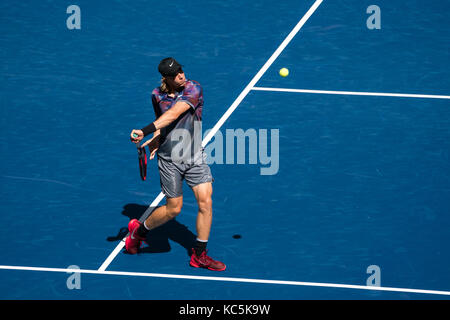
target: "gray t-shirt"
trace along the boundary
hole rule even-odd
[[[202,146],[202,119],[203,97],[202,88],[198,82],[191,80],[187,80],[181,91],[175,93],[173,97],[161,91],[159,87],[152,90],[152,102],[157,119],[178,101],[182,101],[192,106],[172,123],[161,130],[160,145],[157,152],[159,158],[177,163],[198,164],[204,163],[205,158]]]

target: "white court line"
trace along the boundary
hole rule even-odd
[[[100,271],[104,271],[109,265],[112,261],[120,252],[123,248],[125,246],[125,242],[126,236],[116,247],[107,258],[103,263],[98,270]],[[140,220],[144,220],[147,218],[147,217],[159,203],[164,197],[164,194],[161,192],[157,197],[150,205],[144,213],[139,221],[144,222]]]
[[[250,82],[245,88],[234,102],[205,138],[202,144],[203,148],[215,134],[232,113],[242,101],[245,97],[264,74],[267,70],[278,57],[286,47],[293,38],[300,30],[306,22],[316,10],[322,2],[324,0],[317,0],[306,13],[288,35],[281,44],[263,66]]]
[[[105,275],[128,276],[145,277],[178,279],[195,280],[203,280],[228,282],[249,283],[265,284],[286,285],[316,287],[340,288],[347,289],[354,289],[378,291],[398,292],[422,294],[445,295],[450,295],[450,291],[429,290],[405,288],[368,286],[343,284],[308,282],[292,281],[278,280],[256,279],[245,278],[225,277],[199,276],[168,274],[154,273],[133,272],[117,271],[104,271],[84,269],[57,268],[37,267],[11,266],[0,265],[0,269],[7,270],[30,271],[56,272],[67,273],[76,273]]]
[[[281,44],[258,72],[240,94],[237,98],[202,141],[202,147],[205,147],[220,128],[247,95],[281,53],[319,6],[323,0],[316,0],[314,4],[311,7],[292,30]],[[100,271],[104,271],[125,245],[125,239],[123,239],[103,263],[98,270]],[[156,207],[164,196],[161,192],[158,197],[155,199],[150,207]]]
[[[450,96],[446,95],[439,95],[417,94],[395,93],[364,92],[340,91],[315,90],[303,89],[276,88],[265,87],[253,87],[252,90],[259,91],[287,92],[300,93],[324,94],[339,95],[348,95],[371,96],[399,97],[412,98],[418,98],[441,99],[450,99]]]

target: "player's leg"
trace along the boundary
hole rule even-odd
[[[183,196],[173,198],[167,198],[166,205],[161,206],[155,209],[151,214],[144,222],[144,226],[147,230],[151,230],[163,224],[176,217],[181,211],[183,203]]]
[[[226,268],[225,264],[219,261],[213,259],[207,255],[206,246],[208,242],[210,232],[212,223],[212,182],[207,182],[194,186],[192,189],[197,200],[199,208],[197,218],[197,240],[191,256],[190,265],[199,268],[206,268],[215,271],[224,271]]]
[[[129,253],[133,254],[137,253],[140,247],[142,242],[146,237],[148,232],[153,229],[161,225],[174,218],[181,212],[183,198],[184,197],[180,196],[175,198],[167,198],[166,205],[156,208],[146,220],[142,224],[136,219],[131,220],[128,226],[129,234],[125,241],[126,249]]]
[[[148,231],[157,227],[176,217],[180,212],[183,204],[182,189],[182,184],[183,178],[180,169],[173,163],[162,159],[158,159],[158,165],[160,176],[160,182],[162,191],[166,197],[166,205],[156,208],[143,224],[135,219],[131,220],[128,227],[130,233],[126,240],[126,250],[132,254],[137,253],[142,241],[145,240]]]
[[[209,166],[205,164],[195,165],[185,172],[185,178],[187,183],[192,189],[198,204],[198,211],[196,224],[197,230],[197,240],[192,252],[190,263],[191,266],[199,268],[206,268],[215,271],[222,271],[226,269],[225,264],[219,261],[216,261],[207,255],[206,247],[208,242],[211,229],[213,212],[212,207],[212,195],[213,191],[212,186],[213,178]]]
[[[143,225],[147,230],[153,229],[176,217],[181,211],[183,203],[182,189],[183,177],[179,166],[171,162],[162,159],[158,159],[158,165],[160,176],[160,182],[162,191],[166,197],[166,205],[159,207],[152,212]]]
[[[198,211],[196,223],[197,235],[197,240],[195,250],[198,256],[205,250],[209,237],[212,221],[212,195],[213,191],[212,184],[214,180],[210,168],[206,163],[203,162],[198,164],[190,166],[184,173],[185,180],[192,190],[197,201],[198,207]]]
[[[197,238],[201,241],[208,241],[211,227],[212,223],[212,194],[213,190],[212,187],[212,183],[208,182],[197,185],[192,188],[193,192],[198,204],[198,212],[196,224],[197,232]]]

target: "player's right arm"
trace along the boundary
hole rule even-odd
[[[158,129],[153,133],[153,137],[144,143],[141,147],[149,146],[150,154],[150,159],[153,159],[155,154],[159,147],[160,133],[160,129]],[[158,119],[162,114],[155,91],[153,92],[152,93],[152,103],[154,110],[155,114],[155,118]],[[144,137],[144,132],[141,130],[139,130],[133,129],[130,136],[132,141],[132,142],[137,143],[141,141]]]

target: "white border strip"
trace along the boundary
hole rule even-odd
[[[450,96],[446,95],[438,95],[416,94],[394,93],[365,92],[340,91],[315,90],[303,89],[276,88],[262,87],[253,87],[252,90],[261,91],[283,92],[304,93],[320,94],[343,95],[348,95],[371,96],[399,97],[414,98],[419,98],[442,99],[450,99]]]
[[[316,0],[315,2],[289,34],[277,49],[254,77],[244,89],[237,98],[203,140],[201,144],[204,148],[224,123],[231,115],[238,106],[264,74],[298,32],[319,6],[323,0]],[[98,270],[99,271],[105,271],[108,266],[117,255],[121,251],[125,244],[125,237],[102,264]],[[158,197],[152,203],[151,207],[156,207],[164,196],[161,192]]]
[[[398,292],[423,294],[446,295],[450,296],[450,291],[426,290],[418,289],[387,287],[383,287],[356,285],[325,283],[309,282],[291,281],[277,280],[255,279],[245,278],[223,277],[199,276],[170,274],[152,273],[116,271],[105,271],[82,269],[35,267],[11,266],[0,265],[0,269],[7,270],[34,271],[73,273],[93,274],[106,275],[129,276],[143,277],[164,278],[178,279],[197,280],[219,281],[228,282],[251,283],[265,284],[286,285],[300,286],[319,287],[355,289],[381,291]]]

